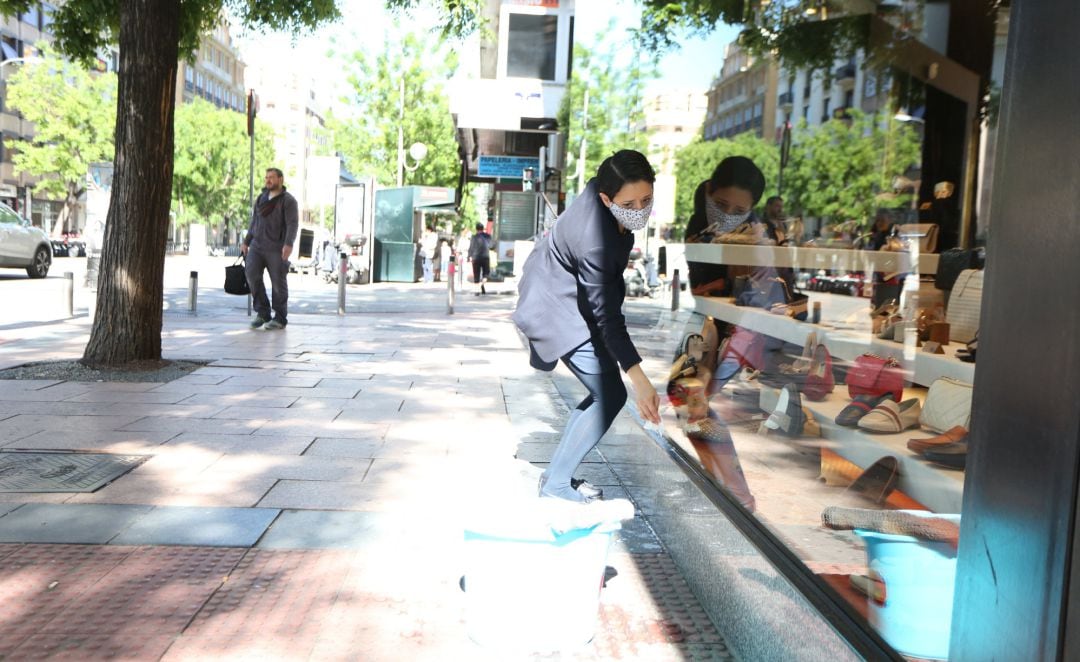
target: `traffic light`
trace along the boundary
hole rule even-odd
[[[253,90],[249,90],[247,97],[247,136],[254,136],[255,128],[255,119],[258,109],[258,98]]]

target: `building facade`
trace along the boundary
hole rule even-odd
[[[30,219],[37,225],[48,229],[59,214],[62,201],[37,200],[33,198],[33,185],[35,178],[15,172],[7,140],[30,140],[33,136],[33,128],[16,113],[7,108],[6,80],[25,60],[36,56],[38,42],[52,42],[51,28],[53,5],[43,4],[31,8],[20,15],[5,18],[0,29],[0,92],[0,187],[0,200]]]
[[[177,105],[200,97],[218,107],[239,112],[246,112],[246,95],[244,74],[246,66],[232,41],[227,21],[222,20],[214,30],[202,38],[199,49],[192,61],[181,60],[177,75],[176,98]]]
[[[735,42],[727,46],[721,70],[707,93],[708,102],[704,128],[704,139],[709,140],[732,137],[750,130],[760,137],[772,136],[776,125],[778,65],[770,59],[753,57],[742,50]]]
[[[640,128],[649,136],[648,158],[658,174],[670,175],[674,174],[676,152],[690,143],[700,132],[707,111],[708,99],[707,94],[699,90],[679,90],[662,92],[648,96],[644,103],[644,122]]]
[[[258,96],[258,117],[274,130],[274,144],[278,164],[255,164],[258,172],[264,167],[280,167],[285,175],[285,186],[296,197],[305,220],[309,220],[319,204],[320,195],[308,196],[309,179],[323,170],[312,166],[312,159],[330,152],[330,137],[325,126],[324,108],[315,87],[312,75],[301,67],[279,62],[269,66],[253,63],[247,67],[245,78],[246,87]]]

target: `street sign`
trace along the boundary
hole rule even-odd
[[[477,177],[497,177],[515,179],[522,179],[522,174],[525,169],[532,168],[534,172],[538,172],[540,168],[539,157],[503,156],[481,155],[478,159]]]

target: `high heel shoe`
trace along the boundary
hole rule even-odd
[[[803,395],[812,401],[822,401],[835,389],[835,383],[832,366],[831,356],[824,344],[818,344],[815,350],[803,389]]]
[[[888,299],[870,313],[872,328],[872,333],[877,334],[881,332],[888,324],[892,317],[894,317],[899,309],[899,307],[895,299]]]
[[[790,364],[781,364],[780,369],[781,373],[786,374],[806,374],[809,370],[813,362],[814,350],[817,344],[817,336],[815,332],[811,332],[807,337],[801,356]]]

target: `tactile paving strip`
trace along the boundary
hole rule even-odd
[[[92,492],[137,466],[150,456],[91,453],[5,451],[0,453],[0,492],[15,493],[69,492]]]
[[[607,563],[619,574],[608,580],[602,592],[597,634],[591,645],[597,659],[702,660],[735,660],[724,641],[668,554],[610,554]]]

